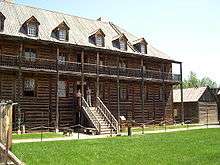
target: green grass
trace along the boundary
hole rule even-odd
[[[187,128],[200,126],[202,125],[195,125],[189,124],[191,125],[186,126],[188,125],[168,125],[167,124],[166,129],[176,129],[181,128],[185,128],[189,127]],[[161,126],[157,125],[155,126],[149,126],[144,128],[144,131],[154,131],[161,130],[165,130],[165,126]],[[132,130],[134,132],[141,132],[142,130],[142,128],[140,127],[133,127]],[[121,132],[127,132],[127,128],[126,128]]]
[[[24,139],[39,139],[41,138],[41,134],[39,133],[32,133],[30,134],[20,134],[22,135],[14,134],[12,136],[13,140]],[[42,136],[42,138],[51,138],[66,137],[61,134],[58,134],[50,132],[46,132],[48,133],[43,133]]]
[[[215,165],[220,164],[220,129],[204,129],[202,130],[197,130],[171,133],[138,135],[130,137],[117,137],[104,139],[88,140],[63,141],[55,142],[29,143],[17,144],[13,145],[13,152],[28,165],[35,165],[39,164],[44,165],[83,165],[119,165],[123,164],[128,165],[142,165],[146,164],[165,165],[181,164],[186,165],[208,165]]]

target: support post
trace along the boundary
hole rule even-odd
[[[117,115],[118,121],[119,124],[118,125],[118,130],[120,131],[121,122],[120,117],[120,82],[119,77],[120,79],[119,72],[119,54],[117,57],[117,111],[118,115],[117,113],[118,117]]]
[[[82,50],[81,55],[81,92],[83,98],[84,96],[84,50]]]
[[[162,101],[164,113],[164,118],[163,116],[165,124],[165,130],[166,128],[166,110],[165,95],[165,79],[164,66],[165,68],[164,63],[162,63],[162,71],[161,75],[162,79]]]
[[[96,67],[97,76],[96,81],[97,79],[96,86],[96,101],[99,96],[99,91],[100,93],[99,89],[100,91],[99,86],[99,79],[100,81],[99,76],[99,66],[100,56],[99,52],[97,52],[97,56],[96,65],[97,69]],[[97,101],[96,102],[97,104]]]
[[[184,122],[184,110],[183,95],[183,74],[182,67],[182,63],[180,63],[180,84],[181,98],[181,120],[183,124]]]
[[[21,105],[22,89],[22,73],[21,69],[22,61],[23,47],[23,43],[21,43],[20,46],[18,61],[19,61],[18,65],[19,69],[18,74],[18,101],[17,99],[18,103],[18,128],[17,133],[20,134],[21,134]]]
[[[141,77],[142,75],[141,84],[141,104],[142,116],[143,128],[145,124],[144,125],[145,121],[144,108],[144,61],[142,57],[141,59]]]
[[[60,51],[58,46],[57,48],[57,53],[56,66],[56,70],[57,72],[56,77],[57,81],[56,86],[56,118],[55,131],[58,132],[59,132],[59,92],[58,94],[59,90],[58,92],[59,82],[59,57]]]

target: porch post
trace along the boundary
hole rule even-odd
[[[81,94],[83,98],[84,96],[84,50],[82,50],[81,55]]]
[[[183,124],[184,122],[184,110],[183,95],[183,77],[182,73],[183,75],[182,66],[182,61],[180,64],[180,84],[181,98],[181,120]]]
[[[18,134],[21,134],[21,105],[22,89],[22,83],[23,85],[22,81],[22,77],[21,64],[22,60],[23,48],[23,43],[20,44],[19,56],[19,60],[18,58],[19,63],[18,66],[19,64],[18,79]]]
[[[143,127],[145,122],[144,107],[144,61],[142,56],[141,61],[141,77],[142,75],[141,84],[141,107],[142,113]]]
[[[165,96],[165,79],[164,66],[165,66],[163,62],[162,65],[162,73],[160,73],[162,80],[162,101],[164,113],[164,118],[163,116],[165,124],[166,127],[166,111]]]
[[[117,57],[117,107],[118,117],[117,115],[119,125],[118,126],[118,131],[120,131],[121,122],[120,119],[120,88],[119,73],[119,54]]]
[[[57,82],[56,83],[56,118],[55,131],[58,132],[59,132],[59,92],[58,94],[59,90],[58,92],[59,80],[59,57],[60,51],[58,46],[57,48],[57,54],[55,55],[57,55],[56,59],[57,57],[56,62],[56,72],[57,70],[56,78]]]
[[[96,81],[97,79],[96,86],[96,101],[98,96],[99,98],[99,91],[100,93],[99,88],[99,63],[100,57],[99,52],[97,52],[97,56],[96,65],[97,69],[96,67],[97,77]],[[97,104],[97,100],[96,103]],[[96,106],[97,106],[98,105],[96,105]]]

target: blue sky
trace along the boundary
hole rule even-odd
[[[173,57],[183,61],[183,68],[185,77],[191,70],[197,73],[199,77],[208,76],[217,81],[220,85],[220,76],[219,72],[220,68],[220,20],[219,22],[220,14],[220,0],[135,0],[105,0],[44,0],[15,0],[19,3],[62,12],[84,17],[95,19],[101,16],[106,17],[113,22],[121,26],[131,32],[141,37],[145,37],[149,43]]]

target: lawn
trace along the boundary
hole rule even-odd
[[[13,140],[24,139],[39,139],[41,138],[41,134],[39,133],[33,133],[29,134],[20,134],[22,135],[14,134],[12,135],[13,139]],[[51,132],[44,132],[46,133],[42,133],[42,137],[43,139],[46,138],[51,138],[66,137],[61,134],[59,134]]]
[[[119,165],[123,164],[127,165],[160,164],[166,165],[179,164],[189,165],[193,164],[204,165],[220,164],[220,129],[204,129],[202,130],[198,130],[170,133],[152,134],[138,135],[130,137],[117,137],[104,139],[88,140],[61,141],[57,142],[27,143],[13,145],[13,152],[28,165],[39,165],[37,164],[46,165],[81,165],[79,164],[88,165],[109,165]]]

